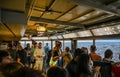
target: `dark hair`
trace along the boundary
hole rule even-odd
[[[41,71],[30,68],[26,67],[22,67],[24,68],[21,68],[17,71],[16,71],[12,77],[45,77],[43,76]]]
[[[0,70],[3,74],[4,76],[8,77],[12,77],[12,76],[14,73],[15,72],[24,66],[22,66],[22,65],[16,62],[12,62],[14,63],[2,64],[0,66]]]
[[[56,67],[50,67],[47,72],[47,77],[67,77],[67,71],[63,68],[55,66]]]
[[[9,52],[4,50],[0,50],[0,63],[1,63],[3,58],[9,56],[11,54]]]
[[[113,54],[112,50],[111,49],[107,49],[104,53],[105,58],[108,58],[112,56]]]
[[[88,50],[87,47],[82,47],[81,49],[84,51],[85,54],[88,54]],[[87,51],[85,51],[86,49]],[[85,52],[87,52],[87,53],[85,53]]]
[[[69,49],[71,48],[67,47],[64,49],[68,52],[71,50]]]
[[[96,46],[95,45],[91,45],[90,50],[95,51],[96,50]]]
[[[12,44],[10,43],[9,42],[8,47],[12,48]]]
[[[76,50],[75,48],[74,57],[81,55],[83,52],[84,51],[79,48],[77,48]]]
[[[78,63],[77,74],[80,75],[80,74],[91,75],[88,64],[90,59],[89,55],[87,54],[82,54],[79,56]]]

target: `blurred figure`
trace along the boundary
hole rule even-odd
[[[46,46],[44,48],[45,53],[47,54],[50,49],[48,45],[48,43],[46,43]]]
[[[102,66],[101,67],[100,69],[101,77],[112,77],[112,72],[111,74],[112,70],[112,65],[113,61],[112,60],[113,54],[112,50],[108,49],[104,52],[104,57],[102,61],[105,63],[108,63]]]
[[[36,58],[34,56],[34,52],[37,47],[37,43],[36,42],[34,43],[33,44],[31,48],[31,66],[33,69],[35,64]]]
[[[27,67],[23,67],[21,68],[17,71],[14,73],[12,77],[45,77],[43,76],[41,71],[37,70]]]
[[[26,53],[26,66],[30,67],[31,61],[31,51],[30,44],[28,42],[27,45],[24,49]]]
[[[63,67],[65,68],[67,65],[72,59],[72,53],[71,55],[70,48],[68,47],[66,47],[64,52],[63,53]]]
[[[42,71],[43,65],[43,58],[45,55],[44,49],[42,47],[42,43],[40,42],[39,41],[38,46],[35,50],[34,53],[34,55],[36,59],[35,65],[35,69]]]
[[[43,59],[43,63],[44,65],[43,68],[45,72],[48,66],[47,62],[48,56],[48,52],[49,54],[50,49],[48,45],[48,43],[46,43],[46,46],[44,46],[45,55]]]
[[[23,67],[22,65],[16,62],[11,62],[13,63],[3,64],[5,65],[0,65],[0,70],[5,77],[12,77],[13,74],[18,70]],[[1,76],[0,75],[0,77],[1,77]]]
[[[91,60],[90,62],[90,58],[88,54],[81,54],[79,57],[78,61],[77,72],[77,77],[92,77],[92,73],[90,72],[89,67]]]
[[[50,67],[47,72],[47,77],[68,77],[68,75],[66,74],[68,74],[66,70],[65,69],[61,67],[56,66],[54,67]]]
[[[96,52],[96,46],[95,45],[91,45],[90,50],[90,56],[92,61],[95,61],[102,60],[102,57],[100,55],[96,54],[95,50]]]
[[[62,50],[61,52],[62,43],[59,41],[57,41],[55,46],[52,51],[52,54],[50,62],[50,66],[58,66],[56,65],[61,66],[62,66]]]
[[[96,53],[96,49],[97,50],[95,45],[91,45],[90,50],[90,54],[89,54],[91,58],[91,59],[93,62],[94,64],[94,61],[101,61],[102,59],[102,57]],[[95,66],[93,67],[94,77],[99,77],[100,73],[100,66]]]
[[[14,46],[12,44],[8,44],[8,50],[10,54],[14,61],[16,61],[16,55],[17,53],[15,52],[17,51],[12,48]]]
[[[5,64],[14,62],[13,61],[13,60],[9,52],[4,50],[0,50],[0,64]]]
[[[88,54],[88,49],[85,47],[80,48],[83,50],[85,54]]]
[[[17,48],[18,46],[17,50],[18,48],[17,53],[17,62],[21,64],[25,65],[26,61],[26,53],[22,47],[20,43],[19,42]]]
[[[120,62],[116,62],[116,63],[112,65],[112,74],[113,76],[111,77],[120,77]]]
[[[83,52],[80,48],[77,48],[74,53],[74,57],[73,58],[68,64],[66,67],[67,70],[69,74],[69,77],[77,77],[78,75],[77,74],[77,70],[78,66],[77,68],[78,64],[78,60],[80,55],[84,53]]]

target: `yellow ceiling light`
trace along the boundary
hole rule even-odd
[[[43,26],[37,26],[37,31],[40,32],[46,32],[46,28]]]
[[[38,34],[42,34],[46,32],[47,30],[45,26],[44,25],[36,24],[36,29]]]

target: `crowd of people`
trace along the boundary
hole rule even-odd
[[[16,48],[13,48],[12,44],[8,44],[8,49],[6,50],[0,50],[0,77],[120,77],[120,62],[116,62],[112,61],[113,51],[109,49],[107,49],[104,53],[104,58],[103,58],[99,55],[96,53],[96,49],[97,49],[95,45],[91,45],[90,49],[90,53],[89,54],[89,50],[85,47],[75,49],[74,53],[72,53],[69,47],[65,47],[65,50],[63,51],[61,50],[62,44],[60,41],[56,41],[55,44],[55,45],[51,50],[47,42],[45,47],[43,47],[41,42],[40,42],[37,44],[36,42],[32,44],[31,48],[29,42],[24,49],[22,47],[19,42],[16,46]],[[120,59],[120,56],[119,57]]]

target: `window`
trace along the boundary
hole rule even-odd
[[[90,46],[93,45],[93,40],[78,40],[77,43],[77,48],[86,47],[88,48],[88,51],[90,51]]]
[[[96,40],[96,44],[97,50],[96,52],[102,56],[103,57],[104,57],[104,53],[106,49],[111,49],[113,52],[113,56],[112,60],[115,61],[119,61],[118,57],[120,53],[120,40],[114,40],[116,39],[112,40]]]
[[[71,51],[71,41],[69,40],[70,41],[66,40],[68,41],[64,41],[64,51],[66,47],[69,47]]]

